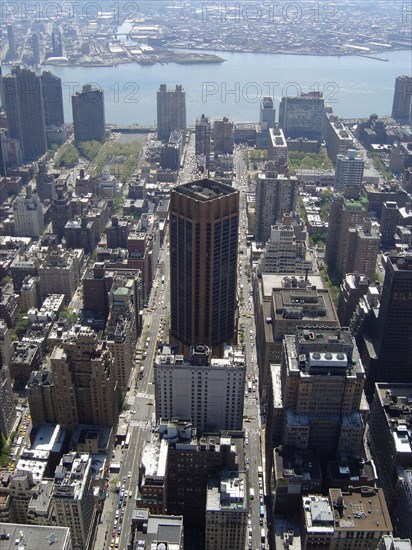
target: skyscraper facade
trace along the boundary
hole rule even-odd
[[[346,198],[340,194],[335,194],[330,205],[328,233],[325,251],[325,259],[330,267],[336,269],[339,273],[343,274],[354,271],[353,259],[350,255],[354,252],[351,247],[353,240],[348,238],[349,230],[358,226],[362,226],[367,215],[367,199],[364,197],[359,197],[355,199]],[[363,269],[359,272],[365,273]]]
[[[273,424],[281,429],[278,433],[274,432],[274,443],[304,449],[310,447],[318,449],[321,456],[331,458],[337,455],[348,457],[357,457],[361,452],[365,425],[364,420],[369,410],[362,400],[365,379],[365,372],[354,340],[349,331],[338,328],[328,327],[317,328],[306,325],[298,327],[294,336],[286,334],[283,343],[280,390],[282,397],[272,411],[275,418],[279,416],[283,419]]]
[[[47,151],[47,147],[42,89],[40,78],[32,71],[18,67],[14,67],[9,75],[6,75],[3,79],[3,94],[4,106],[6,111],[9,130],[9,137],[19,139],[22,155],[24,160],[36,160]]]
[[[342,192],[345,186],[349,185],[358,187],[359,189],[362,183],[364,167],[364,161],[361,157],[356,155],[356,151],[352,149],[349,149],[346,155],[338,154],[336,159],[335,172],[335,177],[334,190],[338,192]]]
[[[372,382],[385,382],[408,383],[412,380],[412,254],[390,254],[383,257],[385,264],[385,276],[376,326],[375,335],[375,350],[377,357],[377,362],[369,369],[367,382],[368,388],[373,391]]]
[[[168,140],[172,131],[177,130],[186,131],[186,101],[185,92],[182,85],[176,85],[175,90],[167,90],[166,84],[161,84],[157,94],[157,129],[158,139],[163,140]]]
[[[64,124],[63,98],[62,95],[62,83],[60,78],[48,71],[44,71],[41,76],[42,94],[43,98],[45,121],[46,126],[52,125],[56,125],[58,126]]]
[[[2,357],[0,354],[0,433],[5,435],[6,439],[10,436],[17,416],[15,402],[14,404],[13,389],[13,385],[8,366],[3,364]]]
[[[239,204],[239,193],[230,186],[207,179],[203,179],[179,186],[172,190],[169,211],[170,230],[171,322],[171,337],[187,349],[193,344],[203,343],[215,350],[226,342],[231,342],[235,335],[235,325]]]
[[[223,117],[223,119],[214,121],[213,134],[214,148],[214,152],[215,156],[218,154],[232,154],[234,146],[234,127],[233,122],[228,119],[227,117]]]
[[[60,30],[58,27],[55,27],[52,32],[52,52],[53,56],[58,57],[64,56],[63,55],[62,38]]]
[[[33,65],[39,65],[40,61],[40,42],[38,33],[34,32],[36,33],[33,33],[31,38],[32,54],[32,59]]]
[[[186,418],[191,420],[199,433],[208,432],[216,433],[217,430],[242,430],[246,365],[243,353],[230,347],[225,348],[224,358],[211,358],[211,349],[202,344],[198,344],[192,347],[190,356],[188,360],[183,359],[181,355],[172,354],[169,346],[165,346],[155,359],[154,366],[154,376],[156,412],[156,419]]]
[[[105,133],[105,118],[103,90],[99,89],[93,88],[91,84],[83,85],[82,92],[77,92],[72,97],[72,106],[75,142],[79,142],[93,140],[100,141],[104,141]]]
[[[55,415],[61,425],[73,430],[79,423],[86,424],[94,424],[112,426],[116,424],[118,414],[116,392],[116,382],[112,358],[105,343],[99,342],[95,333],[88,327],[78,327],[64,338],[61,346],[55,346],[50,357],[51,371],[54,379]]]
[[[13,61],[15,59],[16,55],[15,42],[13,26],[10,23],[7,27],[8,48],[8,50],[7,57],[9,61]]]
[[[91,539],[93,531],[94,516],[96,512],[96,502],[93,494],[92,473],[92,458],[87,454],[80,455],[72,452],[63,456],[55,472],[52,499],[54,506],[57,525],[70,527],[74,550],[79,550],[91,547]]]
[[[412,77],[403,75],[396,78],[392,110],[392,117],[395,119],[411,121],[412,111]]]
[[[37,193],[30,193],[28,186],[26,189],[26,193],[22,192],[15,200],[13,204],[13,210],[15,225],[15,236],[34,237],[39,237],[44,229],[44,216],[41,202]]]
[[[208,117],[202,114],[202,116],[196,120],[195,131],[195,155],[204,155],[206,162],[210,162],[211,142],[211,126]]]
[[[295,211],[298,184],[295,176],[290,176],[283,174],[271,173],[259,174],[257,181],[256,192],[256,240],[260,242],[266,242],[270,237],[272,225],[275,225],[277,221],[282,219],[283,214]]]
[[[3,148],[4,146],[3,144],[4,136],[3,132],[0,131],[0,176],[5,176],[6,174],[6,168],[5,157]],[[1,76],[0,74],[0,78],[1,80]]]
[[[287,138],[302,138],[321,140],[322,123],[324,114],[324,101],[322,92],[310,92],[304,93],[294,97],[282,97],[279,108],[279,126],[283,129],[284,133]]]
[[[274,107],[273,99],[271,97],[263,96],[260,102],[260,113],[259,122],[262,130],[269,130],[270,128],[274,128],[276,120],[276,111]]]

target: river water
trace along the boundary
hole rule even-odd
[[[382,61],[356,56],[336,57],[215,52],[226,60],[223,64],[202,64],[180,65],[175,63],[150,65],[125,64],[114,67],[46,67],[62,79],[66,122],[72,122],[71,99],[73,91],[81,90],[82,84],[93,82],[104,90],[106,123],[122,125],[136,123],[143,125],[156,125],[156,92],[162,82],[174,88],[175,84],[182,84],[186,90],[187,124],[194,125],[197,116],[204,113],[213,119],[227,115],[236,122],[257,122],[259,118],[259,100],[264,95],[273,95],[277,107],[282,95],[296,95],[299,91],[319,90],[324,92],[325,103],[332,106],[335,113],[344,118],[367,117],[374,112],[381,116],[391,114],[394,86],[396,75],[411,74],[411,51],[392,51],[378,56],[389,61]]]

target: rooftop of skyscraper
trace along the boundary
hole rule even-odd
[[[58,498],[77,499],[81,499],[86,489],[87,477],[88,472],[91,466],[91,459],[89,454],[83,454],[69,453],[64,455],[56,469],[54,478],[55,486],[53,495]]]
[[[237,192],[233,187],[207,178],[197,180],[178,186],[173,191],[186,195],[191,198],[204,202],[210,201],[222,196],[228,196]]]
[[[412,271],[412,252],[407,252],[405,253],[400,253],[396,255],[390,254],[388,257],[395,271],[406,271],[404,270]]]
[[[208,481],[207,499],[206,506],[207,511],[230,510],[245,510],[247,501],[247,490],[245,474],[237,472],[223,472],[220,479],[216,477],[210,477]]]

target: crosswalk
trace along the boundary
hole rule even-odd
[[[137,427],[140,428],[144,428],[151,429],[152,427],[152,422],[149,420],[132,420],[129,425],[133,428]]]
[[[137,392],[136,395],[136,397],[145,399],[149,399],[153,400],[154,399],[154,395],[150,393],[141,392]]]
[[[154,400],[154,396],[152,393],[144,392],[138,392],[134,395],[132,395],[127,398],[127,404],[133,407],[135,404],[135,400],[136,398],[148,400]]]

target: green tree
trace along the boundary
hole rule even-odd
[[[69,168],[74,167],[78,163],[79,159],[79,153],[76,147],[72,144],[65,144],[60,150],[55,161],[55,167],[58,168],[64,167]]]
[[[96,158],[99,153],[100,149],[102,148],[102,144],[100,142],[93,140],[90,141],[80,142],[76,144],[77,148],[81,155],[86,158],[90,161],[92,161]]]
[[[30,325],[30,323],[27,316],[21,308],[18,313],[16,322],[14,328],[15,333],[18,339],[20,340],[25,334],[27,330]]]
[[[52,143],[51,145],[50,143],[49,151],[54,154],[55,153],[59,150],[59,145],[58,145],[54,143]]]

